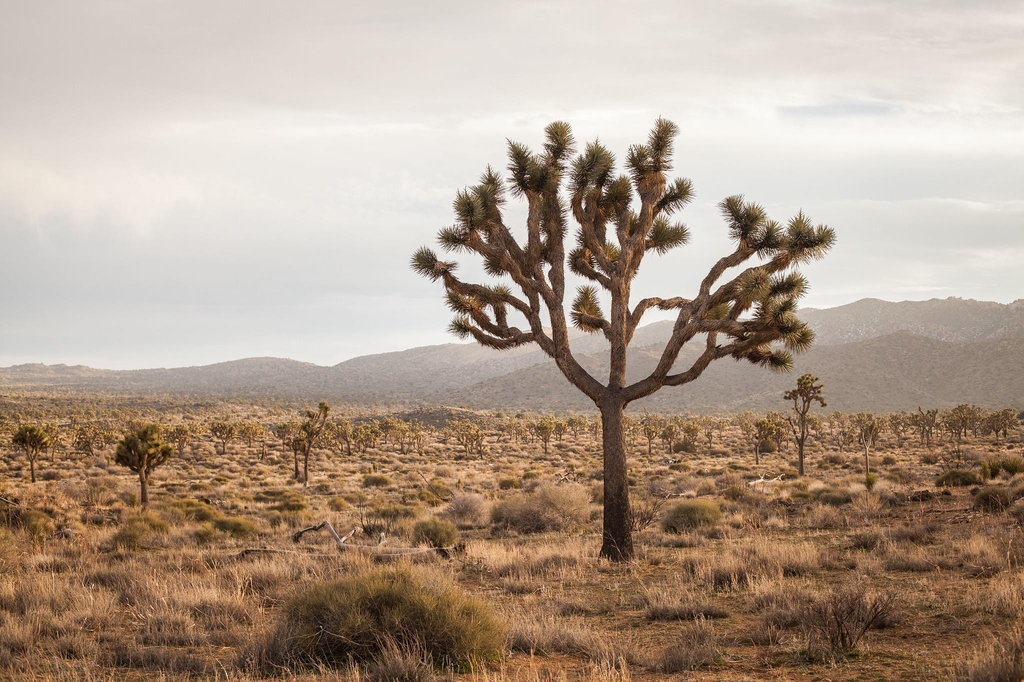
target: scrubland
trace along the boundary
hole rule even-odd
[[[702,680],[794,679],[1016,680],[1024,663],[1024,516],[1021,431],[969,438],[958,446],[957,467],[977,475],[965,485],[935,485],[952,465],[942,438],[926,448],[910,433],[902,444],[883,433],[872,448],[870,491],[863,472],[863,451],[852,445],[844,453],[812,436],[807,448],[805,477],[796,477],[793,443],[755,462],[739,430],[732,426],[688,451],[668,453],[664,443],[632,439],[630,469],[638,559],[621,565],[600,560],[601,447],[590,429],[529,443],[501,432],[502,415],[434,412],[416,415],[440,427],[449,416],[479,423],[483,436],[479,454],[434,433],[415,449],[378,441],[368,449],[315,448],[307,486],[294,479],[293,452],[269,435],[265,447],[234,440],[224,451],[207,434],[153,474],[148,509],[137,506],[138,478],[112,462],[109,444],[88,455],[67,448],[37,459],[37,483],[30,483],[24,458],[4,445],[0,480],[0,678],[32,680],[326,679],[635,680],[685,676]],[[284,408],[164,405],[132,415],[172,425],[186,412],[192,418],[249,419],[269,424],[292,417]],[[324,520],[365,548],[340,551],[326,533],[292,534]],[[351,420],[382,416],[351,410]],[[423,549],[397,557],[395,548]]]

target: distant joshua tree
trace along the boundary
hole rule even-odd
[[[49,435],[45,429],[35,425],[21,425],[12,437],[12,445],[24,451],[30,465],[30,481],[35,484],[35,462],[40,453],[49,448],[51,444]]]
[[[795,389],[787,390],[784,394],[784,399],[793,402],[792,413],[786,417],[797,445],[798,453],[798,476],[804,476],[804,451],[809,429],[808,414],[814,402],[818,402],[821,407],[826,407],[826,403],[822,395],[823,384],[817,384],[818,378],[810,374],[804,374],[798,379]]]
[[[138,475],[140,484],[140,496],[139,501],[142,506],[148,506],[148,484],[151,473],[158,467],[172,458],[174,453],[174,447],[170,444],[164,443],[161,436],[160,427],[155,424],[147,424],[138,428],[135,432],[126,434],[116,448],[115,462],[120,465],[125,466]]]
[[[512,281],[519,292],[504,284],[472,284],[457,277],[457,262],[441,260],[430,248],[420,248],[411,259],[416,272],[443,284],[454,316],[451,332],[499,350],[535,343],[552,358],[563,375],[599,407],[603,424],[604,529],[601,556],[626,561],[634,556],[628,488],[623,410],[630,403],[653,394],[663,386],[679,386],[695,381],[715,359],[733,357],[785,372],[792,366],[791,353],[809,348],[814,334],[794,313],[807,284],[793,266],[823,256],[834,243],[834,232],[798,213],[785,227],[768,219],[763,208],[736,195],[720,203],[735,248],[711,268],[694,297],[644,298],[631,307],[631,286],[647,253],[663,254],[688,242],[689,229],[669,218],[693,199],[692,184],[686,179],[668,180],[677,126],[659,118],[646,143],[630,147],[626,161],[628,175],[615,175],[613,154],[596,141],[572,160],[575,144],[569,125],[559,121],[547,126],[543,153],[534,153],[521,143],[509,142],[509,182],[489,167],[477,185],[457,193],[454,204],[456,225],[441,230],[437,238],[445,252],[471,252],[482,258],[488,275]],[[626,380],[626,350],[645,312],[653,308],[675,311],[675,328],[650,375],[629,385]],[[601,383],[578,362],[570,349],[568,317],[579,330],[603,334],[610,343],[610,369],[607,383]],[[508,194],[527,200],[526,239],[520,242],[505,223],[502,211]],[[673,371],[683,346],[698,336],[706,336],[693,363],[681,371]],[[578,288],[570,305],[566,300],[566,267],[591,283]],[[725,273],[753,259],[755,263],[720,284]],[[566,251],[566,236],[575,235],[576,243]],[[563,178],[568,175],[568,197],[562,194]],[[575,232],[567,222],[570,216],[579,224]]]
[[[308,466],[310,454],[314,446],[322,445],[322,439],[325,432],[325,426],[330,407],[326,401],[320,401],[317,410],[307,410],[300,425],[298,437],[298,444],[300,445],[303,458],[303,466],[302,477],[304,486],[308,486]]]
[[[227,421],[215,421],[210,424],[209,430],[211,434],[221,445],[221,454],[225,455],[228,444],[238,436],[238,428],[237,424]]]

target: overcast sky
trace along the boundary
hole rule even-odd
[[[693,232],[692,245],[644,265],[635,295],[687,295],[729,244],[714,205],[728,194],[745,193],[782,221],[800,209],[837,230],[840,241],[826,260],[804,268],[813,286],[805,304],[824,308],[868,297],[898,300],[955,296],[1010,302],[1024,293],[1024,3],[939,1],[560,2],[134,1],[72,0],[65,2],[5,2],[0,5],[0,339],[0,365],[39,361],[119,368],[191,365],[269,354],[329,365],[357,355],[450,341],[441,290],[408,270],[409,255],[450,221],[453,192],[475,181],[487,163],[504,168],[506,137],[539,147],[546,123],[566,119],[581,143],[598,137],[622,158],[661,115],[680,125],[675,172],[692,179],[698,197],[682,216]]]

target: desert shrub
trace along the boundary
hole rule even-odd
[[[993,457],[982,463],[988,467],[989,478],[996,478],[1002,470],[1002,461],[998,458]]]
[[[410,567],[390,567],[372,570],[349,578],[306,586],[282,607],[280,621],[256,652],[257,662],[266,667],[303,665],[308,666],[345,665],[351,660],[364,663],[379,659],[391,648],[421,652],[438,666],[465,668],[475,660],[498,659],[504,650],[505,625],[480,602],[464,594],[454,585],[436,575],[415,571]]]
[[[137,550],[145,548],[147,540],[157,533],[165,533],[169,526],[163,521],[147,515],[131,516],[125,523],[112,537],[112,542],[114,546],[123,550]]]
[[[663,650],[655,663],[655,667],[661,672],[670,674],[698,670],[710,667],[723,661],[723,654],[716,634],[710,623],[702,618],[685,628],[679,638]]]
[[[1009,510],[1010,515],[1011,515],[1019,525],[1024,525],[1024,500],[1018,500],[1013,503]]]
[[[877,483],[878,479],[878,473],[870,472],[865,475],[864,483],[866,488],[869,493],[874,487]]]
[[[679,534],[696,528],[717,526],[721,518],[721,511],[717,503],[709,500],[695,499],[680,502],[671,507],[662,521],[662,529],[666,532]]]
[[[972,471],[961,469],[951,469],[939,477],[936,481],[936,486],[947,487],[960,487],[976,485],[980,485],[982,481],[979,475]]]
[[[340,512],[347,511],[352,505],[343,497],[337,496],[329,499],[327,503],[328,509],[335,512]]]
[[[953,679],[957,682],[1020,682],[1024,677],[1024,629],[1017,628],[996,639],[974,657],[957,665],[954,670]]]
[[[578,483],[567,485],[546,485],[539,487],[534,493],[520,494],[509,498],[495,505],[492,509],[492,523],[496,528],[525,533],[568,530],[581,527],[589,520],[589,510],[590,496],[586,488]]]
[[[484,497],[475,493],[466,493],[453,496],[441,516],[453,522],[460,528],[470,528],[486,525],[489,513],[489,507]]]
[[[382,474],[368,474],[363,478],[362,485],[365,488],[373,488],[386,487],[391,484],[390,478]]]
[[[458,531],[451,521],[433,518],[417,522],[413,527],[412,538],[414,544],[426,544],[435,548],[448,548],[454,546],[458,539]]]
[[[40,542],[44,540],[55,532],[56,528],[54,523],[50,516],[41,510],[29,509],[21,512],[18,520],[19,524],[34,542]]]
[[[268,491],[256,495],[254,499],[257,501],[266,501],[273,502],[268,509],[284,513],[302,512],[308,509],[308,505],[303,495],[297,491],[285,490],[279,491]]]
[[[800,616],[800,623],[808,637],[808,652],[811,656],[827,658],[833,660],[843,660],[856,650],[857,645],[869,629],[883,627],[894,619],[894,609],[895,597],[889,593],[869,597],[863,587],[832,590],[824,594],[816,595],[806,605]]]
[[[684,600],[682,601],[656,601],[648,605],[645,611],[646,619],[653,621],[694,621],[702,619],[715,619],[726,618],[730,615],[725,609],[709,603]]]
[[[1010,494],[1004,486],[989,485],[978,490],[974,497],[973,504],[976,509],[993,512],[1003,511],[1010,506]]]
[[[885,466],[892,466],[897,464],[897,460],[895,456],[891,455],[885,455],[882,459],[882,464]]]
[[[166,504],[167,508],[181,512],[185,519],[200,522],[208,522],[213,520],[219,515],[213,507],[206,503],[191,499],[177,499]]]
[[[258,533],[258,528],[255,523],[246,519],[234,517],[217,518],[213,522],[214,528],[237,538],[241,538],[251,536]]]
[[[1017,456],[1011,456],[1002,459],[1000,463],[1002,469],[1009,473],[1011,475],[1015,475],[1024,472],[1024,458]]]
[[[830,506],[837,507],[843,506],[853,501],[854,495],[848,488],[827,487],[821,489],[816,496],[817,501]]]

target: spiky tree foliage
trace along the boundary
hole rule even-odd
[[[35,462],[41,452],[50,447],[50,437],[45,429],[36,425],[21,425],[12,436],[12,444],[23,451],[30,464],[30,481],[35,484]]]
[[[148,507],[148,483],[151,473],[158,467],[173,457],[174,449],[172,445],[163,442],[159,425],[147,423],[131,433],[126,434],[116,448],[115,463],[125,466],[138,475],[140,484],[140,505]]]
[[[794,352],[806,349],[814,339],[811,330],[794,315],[808,284],[793,267],[824,255],[834,242],[834,232],[799,213],[784,226],[768,218],[764,208],[735,195],[719,204],[735,247],[710,268],[694,297],[650,297],[631,303],[631,286],[647,253],[663,254],[688,242],[690,232],[672,217],[693,198],[692,184],[686,178],[669,179],[677,126],[659,118],[646,142],[629,148],[625,174],[616,174],[614,155],[598,142],[589,143],[578,156],[569,125],[561,121],[548,125],[543,151],[536,153],[519,143],[509,142],[509,179],[488,167],[477,185],[458,192],[454,202],[455,224],[440,231],[438,241],[445,252],[476,254],[496,281],[486,284],[469,283],[458,276],[458,264],[423,246],[412,257],[412,268],[429,279],[443,284],[453,316],[451,332],[497,350],[535,343],[553,359],[564,376],[595,403],[602,415],[604,462],[604,528],[601,555],[617,560],[633,557],[623,426],[623,407],[666,386],[680,386],[697,379],[713,360],[730,357],[778,370],[789,370]],[[626,350],[645,313],[652,309],[674,312],[674,330],[651,374],[634,383],[626,383]],[[610,373],[604,383],[581,367],[569,346],[569,323],[582,330],[605,335],[610,345]],[[525,235],[516,235],[504,221],[503,210],[509,196],[527,203]],[[674,367],[683,345],[696,341],[703,348],[689,367]],[[567,294],[566,268],[587,282]]]
[[[202,435],[203,429],[202,425],[198,422],[182,422],[168,429],[166,433],[167,438],[173,443],[179,456],[184,456],[186,448],[187,448]]]
[[[757,443],[755,451],[755,464],[759,464],[759,457],[765,442],[776,443],[778,432],[780,428],[778,421],[768,416],[755,420],[753,424],[755,436]]]
[[[818,378],[810,374],[804,374],[797,381],[796,388],[784,392],[784,400],[793,401],[792,413],[786,416],[798,449],[798,470],[799,476],[804,476],[804,450],[809,428],[807,416],[814,402],[818,402],[822,408],[827,404],[822,396],[823,384],[817,384]]]
[[[555,432],[557,424],[553,415],[547,414],[540,417],[530,425],[531,430],[538,439],[542,442],[544,454],[547,454],[550,440]]]
[[[829,438],[836,447],[841,455],[844,452],[845,448],[851,444],[856,436],[856,432],[850,416],[838,411],[833,411],[828,418]]]

